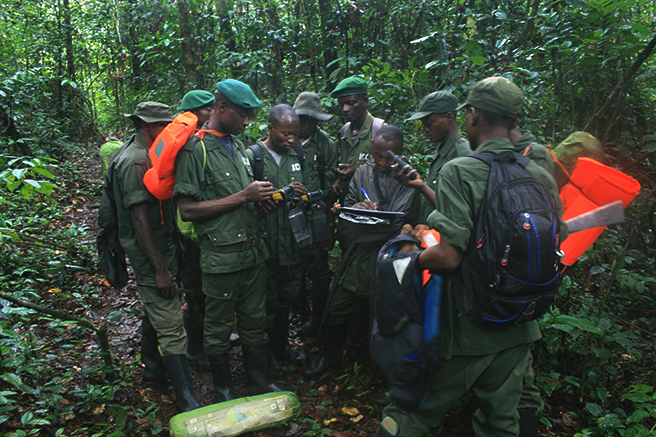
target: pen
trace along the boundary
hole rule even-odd
[[[367,200],[371,202],[371,200],[368,195],[368,194],[365,189],[361,187],[361,190],[364,195],[366,199]]]

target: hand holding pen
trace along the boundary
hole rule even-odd
[[[360,209],[371,210],[377,210],[378,206],[378,202],[372,202],[368,194],[364,188],[360,188],[365,198],[366,199],[362,202],[361,202],[359,207]]]

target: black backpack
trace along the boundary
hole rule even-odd
[[[486,195],[476,218],[468,249],[464,254],[461,272],[462,287],[454,287],[456,302],[471,320],[480,324],[500,326],[517,324],[537,319],[550,309],[562,278],[562,269],[560,245],[560,223],[556,200],[547,187],[530,175],[525,169],[530,159],[514,152],[505,152],[498,154],[484,152],[468,156],[481,160],[490,166]]]
[[[103,188],[103,192],[98,213],[98,233],[96,239],[96,245],[100,262],[108,282],[113,287],[117,289],[123,288],[128,283],[128,275],[126,259],[126,255],[120,243],[118,233],[118,223],[117,210],[114,195],[114,173],[117,162],[124,152],[133,141],[135,137],[133,136],[121,146],[121,147],[114,155],[108,167],[105,177]]]

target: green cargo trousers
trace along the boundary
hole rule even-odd
[[[156,331],[162,355],[182,355],[186,353],[187,343],[187,338],[183,322],[183,318],[181,296],[177,294],[171,298],[165,298],[154,288],[139,286],[137,288],[145,310],[152,325]]]
[[[253,267],[230,273],[216,274],[202,273],[203,291],[206,297],[206,308],[204,328],[204,349],[206,354],[210,356],[226,353],[230,346],[230,335],[233,330],[233,324],[235,319],[242,344],[250,346],[268,340],[265,332],[266,324],[266,266],[264,262]]]
[[[430,428],[438,423],[449,409],[471,388],[478,399],[478,409],[473,416],[473,426],[476,436],[484,437],[514,437],[518,435],[519,429],[517,407],[522,393],[523,381],[530,349],[530,343],[509,348],[494,354],[482,356],[455,356],[448,360],[441,360],[438,371],[420,405],[419,411],[410,411],[402,409],[392,404],[384,409],[383,420],[388,423],[390,417],[398,427],[397,435],[403,437],[423,437]]]

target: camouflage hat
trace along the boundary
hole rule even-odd
[[[605,162],[604,149],[599,140],[592,135],[586,132],[579,131],[571,134],[553,150],[554,155],[571,175],[580,157],[588,157],[603,163]]]
[[[358,94],[367,94],[368,86],[367,82],[362,78],[353,76],[345,79],[340,82],[335,89],[331,92],[331,96],[337,98],[345,96],[353,95]]]
[[[261,108],[261,102],[255,95],[249,85],[237,80],[231,79],[226,79],[216,84],[216,91],[220,93],[228,99],[232,103],[240,107],[250,109]]]
[[[520,114],[521,108],[523,103],[524,95],[517,85],[508,79],[503,77],[495,76],[497,77],[489,77],[477,82],[472,88],[466,101],[457,108],[461,109],[466,106],[472,106],[492,113],[510,118],[517,118]]]
[[[326,121],[332,119],[333,115],[322,113],[321,102],[319,95],[312,92],[302,92],[297,98],[293,107],[298,115],[306,115],[321,121]]]
[[[147,123],[152,123],[164,121],[169,122],[174,119],[174,115],[170,106],[157,102],[149,102],[142,102],[138,104],[135,110],[132,114],[125,114],[125,116],[132,119],[134,118],[138,118]]]
[[[450,112],[455,114],[458,106],[458,102],[456,98],[452,93],[445,91],[438,91],[429,94],[422,99],[418,107],[418,110],[409,118],[405,121],[417,120],[434,113],[439,114],[445,114]]]
[[[214,105],[215,101],[215,98],[213,94],[207,91],[201,90],[194,90],[187,93],[183,98],[180,106],[180,110],[185,111],[189,111],[195,109],[201,108]]]

